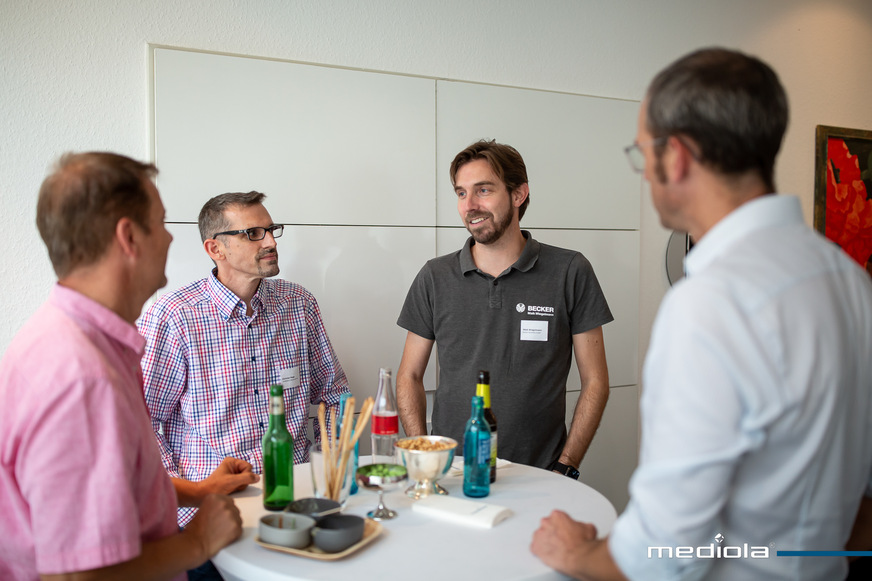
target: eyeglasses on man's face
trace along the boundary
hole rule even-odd
[[[268,227],[254,227],[246,229],[227,231],[217,233],[213,235],[213,238],[222,235],[234,235],[245,234],[250,241],[258,241],[264,239],[267,232],[271,234],[273,238],[278,238],[282,236],[283,232],[283,225],[274,224]]]
[[[644,141],[640,143],[636,142],[631,145],[624,148],[624,151],[631,167],[636,173],[643,173],[645,168],[645,156],[640,146],[647,145],[656,145],[664,142],[668,138],[664,136]]]

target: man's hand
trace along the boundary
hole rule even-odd
[[[233,500],[226,496],[211,494],[204,498],[196,515],[185,528],[182,534],[191,535],[202,548],[204,560],[210,559],[220,550],[240,537],[242,530],[242,521],[240,513]]]
[[[253,472],[253,468],[247,461],[231,457],[226,457],[213,473],[200,483],[204,494],[228,494],[243,490],[249,485],[259,481],[259,476]]]
[[[597,539],[597,530],[594,525],[573,520],[564,512],[555,509],[548,517],[542,519],[540,528],[534,533],[531,550],[540,560],[553,569],[577,579],[606,580],[624,580],[625,578],[613,560],[606,541]]]
[[[597,531],[595,525],[574,521],[564,512],[555,509],[548,517],[542,519],[540,528],[534,533],[531,549],[534,554],[550,567],[565,574],[573,575],[580,561],[589,547],[589,543],[597,539]]]
[[[180,478],[171,478],[176,491],[180,507],[199,507],[205,497],[209,494],[228,494],[245,489],[248,485],[259,481],[260,477],[252,471],[252,467],[249,463],[239,459],[228,457],[205,479],[196,483]]]

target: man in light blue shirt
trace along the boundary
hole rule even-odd
[[[631,501],[607,539],[596,540],[596,529],[555,510],[533,537],[532,551],[551,567],[583,579],[844,579],[848,569],[844,556],[778,556],[781,551],[844,551],[861,504],[867,508],[872,462],[872,283],[864,270],[804,224],[798,199],[774,194],[773,166],[788,122],[787,98],[777,76],[765,63],[737,52],[709,48],[681,58],[654,78],[641,108],[636,142],[626,150],[632,164],[650,183],[653,202],[664,227],[688,232],[696,243],[686,260],[687,278],[674,287],[661,304],[643,370],[641,462],[630,483]],[[871,548],[852,541],[850,548]],[[853,540],[864,536],[858,525]]]

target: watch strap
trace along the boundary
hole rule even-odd
[[[568,477],[572,478],[576,480],[580,477],[580,472],[575,468],[571,466],[562,463],[556,460],[552,466],[552,470],[557,471]]]

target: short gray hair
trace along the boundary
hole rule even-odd
[[[263,203],[267,195],[254,191],[244,193],[225,193],[214,197],[207,201],[199,213],[198,224],[202,242],[213,237],[216,233],[227,230],[230,226],[225,217],[225,213],[228,208],[235,206],[247,207]]]
[[[755,170],[770,189],[774,191],[774,165],[788,122],[788,105],[786,93],[775,72],[763,61],[736,51],[719,48],[707,48],[690,53],[671,64],[654,78],[647,92],[647,127],[653,138],[686,135],[700,147],[699,160],[724,175],[736,175]],[[655,147],[659,153],[665,145],[661,144]]]

